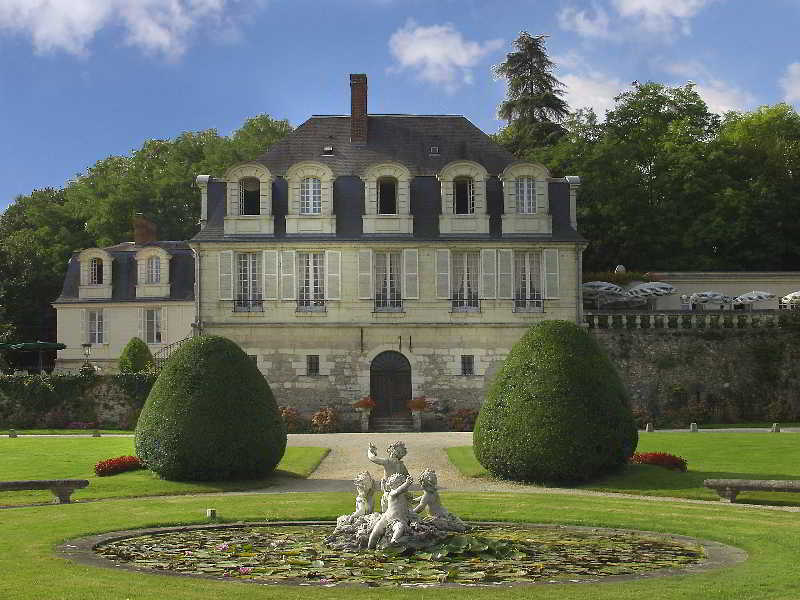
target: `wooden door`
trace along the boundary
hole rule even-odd
[[[371,413],[375,417],[404,417],[410,414],[407,404],[411,397],[411,370],[409,362],[402,354],[392,351],[387,351],[378,355],[372,362],[370,369],[370,394],[377,404]]]

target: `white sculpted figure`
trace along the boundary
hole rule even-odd
[[[358,474],[354,479],[354,483],[357,493],[355,512],[349,515],[344,515],[337,518],[337,529],[343,525],[349,524],[361,517],[372,513],[374,509],[374,493],[376,489],[376,485],[374,480],[369,472],[365,471]]]
[[[387,498],[387,508],[371,531],[368,543],[368,548],[375,548],[377,542],[384,534],[387,528],[392,530],[391,542],[395,544],[405,533],[411,517],[406,492],[413,481],[410,476],[396,473],[384,481],[385,498]]]
[[[420,484],[423,489],[423,495],[415,500],[419,503],[413,510],[416,513],[420,513],[427,507],[430,516],[425,519],[425,522],[435,525],[439,529],[461,532],[466,531],[468,527],[461,519],[447,511],[441,503],[437,485],[437,477],[435,471],[427,468],[420,476]]]
[[[371,462],[383,466],[384,470],[384,476],[381,481],[381,488],[384,494],[381,500],[381,511],[385,512],[387,508],[387,490],[385,486],[387,479],[395,474],[409,476],[408,470],[402,460],[407,453],[404,442],[396,441],[387,447],[388,458],[382,458],[377,456],[377,450],[374,444],[369,444],[367,457]]]

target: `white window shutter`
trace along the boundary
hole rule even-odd
[[[482,249],[480,252],[481,271],[480,286],[480,298],[491,299],[496,298],[496,284],[497,280],[496,275],[496,249]]]
[[[99,312],[102,320],[102,344],[109,344],[109,321],[110,311],[102,308]]]
[[[80,312],[81,322],[81,335],[82,343],[88,343],[89,341],[88,331],[87,310],[82,308]]]
[[[442,299],[450,299],[450,249],[436,249],[436,297]]]
[[[103,263],[103,284],[106,286],[112,286],[112,261],[109,259],[104,259],[102,265]]]
[[[547,180],[537,179],[535,182],[536,212],[541,213],[547,213],[547,193],[549,184]]]
[[[270,250],[265,250],[263,253],[263,271],[264,275],[263,286],[263,298],[267,300],[278,300],[278,282],[279,278],[278,257],[278,251]]]
[[[559,298],[559,270],[558,249],[546,249],[543,251],[544,273],[544,297],[550,299]]]
[[[222,251],[218,253],[219,269],[219,300],[233,300],[233,251]]]
[[[167,318],[168,314],[168,307],[160,307],[161,319],[161,339],[162,343],[167,344],[168,342],[168,322]]]
[[[137,270],[138,276],[137,281],[139,285],[146,284],[146,272],[147,258],[143,258],[136,261],[137,263]]]
[[[360,299],[371,299],[373,295],[373,254],[371,249],[361,249],[358,253],[358,291]]]
[[[80,285],[89,285],[89,267],[90,259],[89,259],[79,261],[80,273]]]
[[[497,295],[499,299],[511,299],[513,296],[513,284],[514,280],[513,271],[513,251],[510,249],[498,249]]]
[[[341,251],[325,251],[325,265],[326,285],[325,290],[327,300],[340,300],[341,276]]]
[[[138,338],[144,341],[147,342],[145,331],[145,312],[144,308],[138,308]]]
[[[296,300],[296,252],[293,250],[283,250],[281,254],[281,296],[283,300]]]
[[[419,299],[418,265],[418,249],[403,249],[403,288],[402,290],[404,299]]]

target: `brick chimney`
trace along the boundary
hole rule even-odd
[[[147,218],[141,213],[136,213],[133,218],[134,240],[135,244],[138,245],[145,244],[157,241],[157,227],[155,223]]]
[[[351,98],[351,142],[358,144],[367,144],[367,78],[366,74],[350,74]]]

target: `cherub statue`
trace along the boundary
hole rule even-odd
[[[369,472],[365,471],[358,474],[354,479],[354,483],[357,493],[355,512],[349,515],[344,515],[337,518],[337,528],[352,523],[362,516],[372,513],[374,509],[374,493],[376,489],[375,481]]]
[[[444,530],[462,532],[468,529],[467,525],[459,518],[448,511],[442,506],[437,487],[437,477],[435,471],[427,468],[420,476],[420,484],[423,490],[423,495],[416,499],[418,505],[412,510],[419,515],[427,506],[430,517],[425,518],[425,522],[434,525],[437,529]]]
[[[391,540],[392,544],[405,534],[410,521],[413,517],[409,510],[407,491],[413,480],[410,476],[399,473],[395,473],[384,480],[384,496],[387,500],[387,508],[373,527],[368,540],[368,548],[374,549],[388,528],[392,531]]]
[[[387,508],[387,489],[385,485],[388,478],[395,474],[409,476],[408,470],[402,460],[407,453],[405,445],[402,441],[396,441],[387,447],[388,458],[381,458],[377,456],[377,450],[374,444],[369,444],[367,457],[371,462],[383,466],[384,470],[384,476],[381,481],[381,488],[384,494],[381,500],[381,511],[385,512]]]

